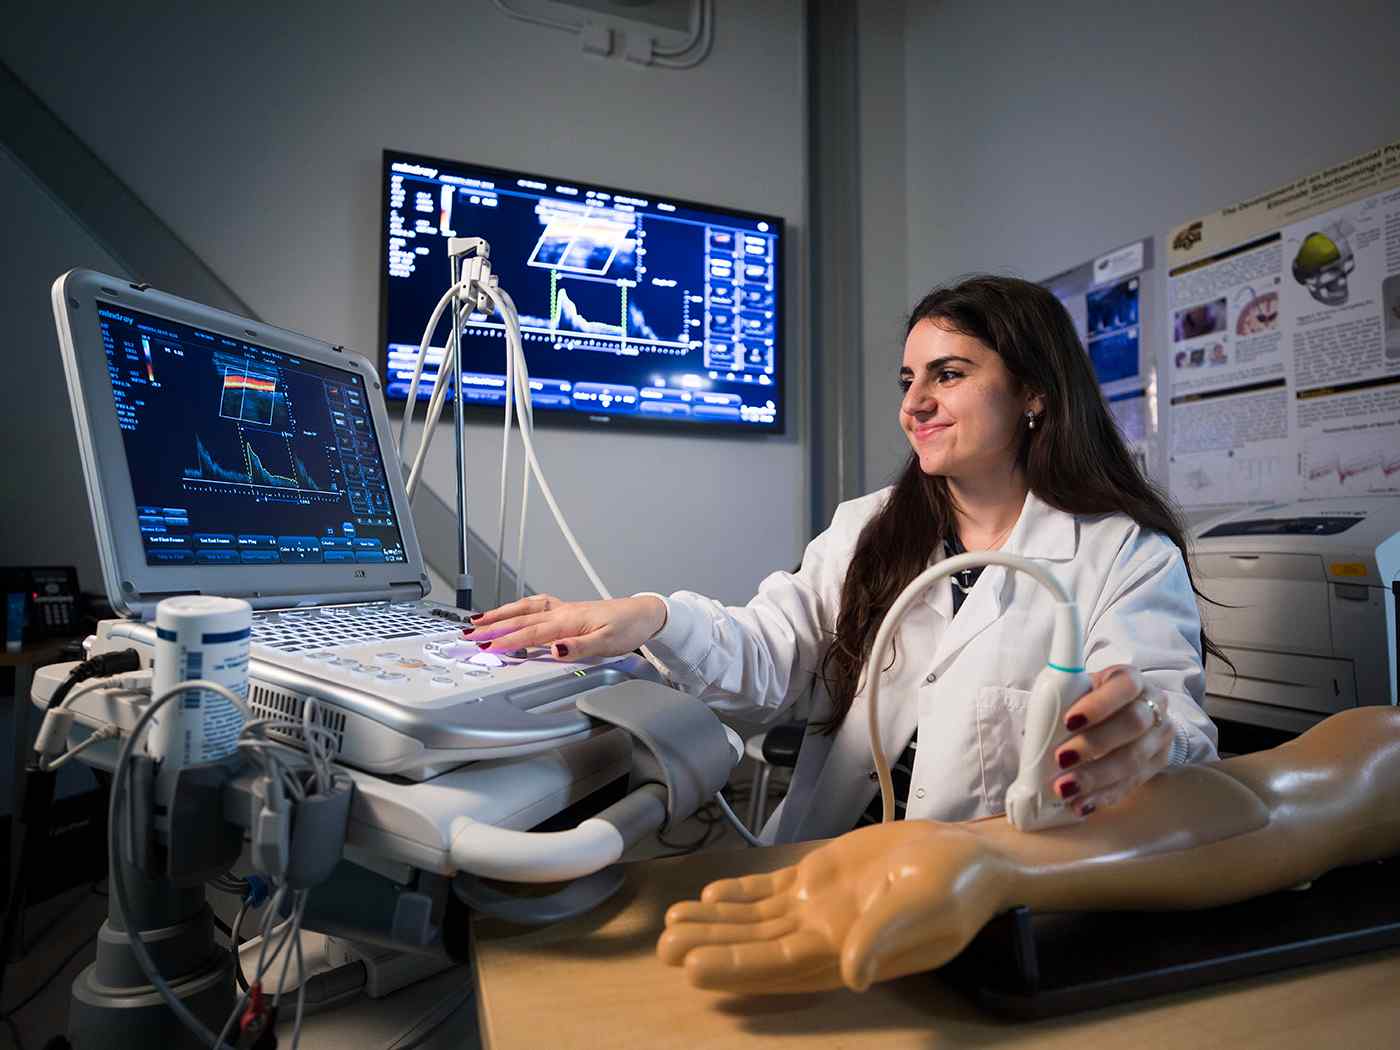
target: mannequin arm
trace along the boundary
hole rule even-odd
[[[1041,911],[1203,908],[1296,886],[1336,867],[1400,853],[1400,709],[1363,708],[1335,715],[1296,740],[1270,751],[1165,772],[1084,823],[1035,833],[1019,832],[1002,817],[964,824],[906,821],[865,828],[833,840],[792,867],[769,874],[712,883],[697,901],[680,902],[670,909],[657,951],[664,962],[684,966],[695,985],[739,992],[805,991],[846,985],[853,988],[942,965],[958,953],[993,916],[1020,904]]]

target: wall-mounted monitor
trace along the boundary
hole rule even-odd
[[[449,282],[448,237],[479,236],[489,241],[491,266],[519,310],[537,423],[662,427],[676,431],[779,432],[784,429],[783,219],[604,185],[388,151],[384,152],[380,368],[389,400],[405,400],[424,325]],[[464,403],[476,409],[499,411],[504,402],[505,342],[501,317],[475,314],[466,320],[461,337]],[[429,352],[419,399],[431,395],[450,325],[441,324]]]

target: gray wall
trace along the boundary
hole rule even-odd
[[[869,491],[888,483],[910,449],[895,420],[900,397],[896,379],[902,356],[905,317],[914,301],[908,297],[908,263],[910,243],[917,238],[909,225],[908,188],[915,183],[906,169],[905,3],[875,3],[860,5],[860,106],[863,360],[862,393],[866,431],[862,449],[864,464],[863,490]]]
[[[1042,279],[1137,237],[1162,234],[1175,225],[1400,137],[1400,92],[1396,91],[1395,57],[1400,51],[1400,16],[1391,2],[1146,4],[1088,0],[1069,5],[910,0],[900,49],[885,56],[904,65],[908,243],[905,309],[934,284],[969,271],[986,270]],[[899,452],[892,406],[866,416],[870,485]],[[891,459],[875,459],[882,442]],[[867,346],[867,354],[885,354],[882,346]]]
[[[0,253],[0,316],[4,323],[3,363],[5,379],[0,385],[0,456],[3,460],[0,524],[0,565],[75,565],[82,588],[101,590],[101,574],[62,369],[56,349],[53,314],[48,302],[52,278],[73,267],[85,266],[120,274],[119,264],[97,245],[7,151],[0,147],[0,225],[6,246]]]
[[[626,186],[782,215],[800,228],[805,183],[802,4],[797,0],[721,4],[713,55],[691,72],[641,68],[584,56],[572,35],[509,20],[487,0],[391,5],[371,2],[303,3],[249,10],[138,2],[25,7],[8,13],[0,56],[213,270],[266,320],[374,354],[378,322],[380,150],[386,146]],[[748,439],[541,431],[539,453],[572,525],[605,580],[616,592],[693,587],[727,600],[745,600],[766,572],[793,564],[802,549],[806,495],[799,423],[785,437]],[[572,598],[592,595],[536,495],[529,520],[529,582]],[[474,525],[492,534],[500,443],[496,427],[471,426],[471,472],[484,497],[473,505]],[[802,355],[801,228],[789,251],[790,396],[799,392]],[[426,483],[450,498],[453,484],[449,434],[441,434]],[[45,260],[41,284],[72,263],[58,250]],[[6,270],[38,269],[27,255],[6,247]],[[19,348],[23,354],[50,353],[52,344]],[[46,410],[62,411],[61,388]]]

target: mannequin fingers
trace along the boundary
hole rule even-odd
[[[784,916],[776,919],[754,923],[685,922],[669,925],[659,938],[657,949],[659,958],[668,965],[681,965],[690,951],[706,947],[772,943],[798,931],[797,916]]]
[[[527,597],[475,615],[470,622],[477,626],[483,626],[493,624],[502,620],[526,614],[545,612],[560,604],[560,600],[546,593]]]
[[[692,984],[701,988],[755,991],[755,982],[796,982],[833,967],[835,953],[825,937],[811,929],[803,929],[774,941],[698,947],[685,955],[683,965]]]
[[[701,893],[702,902],[718,902],[723,901],[740,903],[760,901],[783,893],[792,886],[796,878],[796,867],[789,867],[774,872],[720,880],[708,884]]]
[[[884,982],[913,974],[926,972],[938,968],[952,959],[965,947],[965,943],[954,938],[934,938],[898,954],[879,958],[872,983]],[[853,989],[861,992],[866,989]]]
[[[759,923],[786,915],[789,911],[789,902],[786,896],[774,896],[751,902],[703,901],[687,900],[676,903],[667,910],[664,920],[667,926],[682,923]]]
[[[852,925],[843,942],[840,963],[842,978],[846,986],[856,991],[865,991],[875,980],[894,975],[886,972],[886,963],[914,951],[935,956],[946,949],[944,942],[950,939],[940,930],[939,913],[946,895],[936,894],[923,878],[905,878],[897,881],[868,904]]]

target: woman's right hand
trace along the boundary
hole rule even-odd
[[[550,646],[552,655],[562,659],[617,656],[636,650],[661,630],[666,621],[666,604],[654,595],[586,602],[565,602],[548,595],[534,595],[478,615],[463,633],[484,650],[501,652],[533,646]]]

